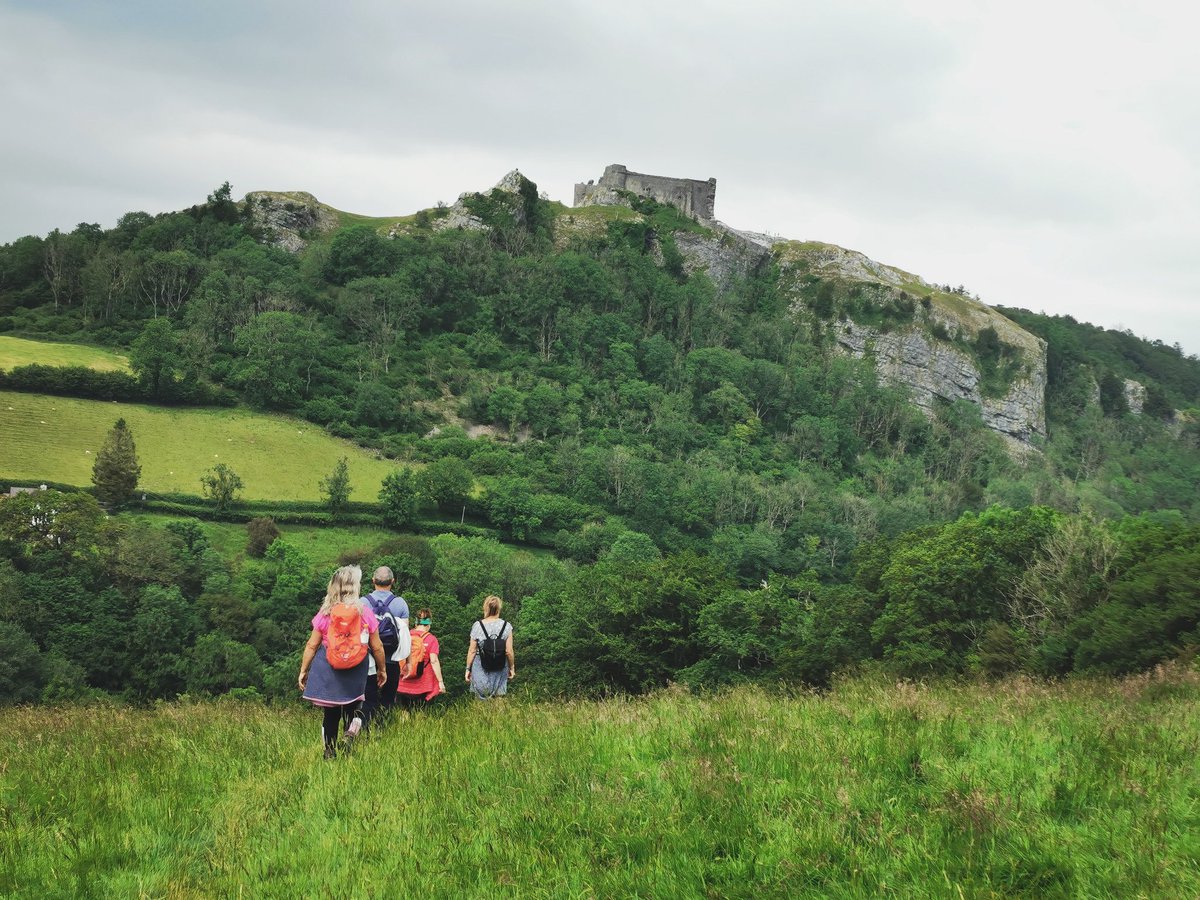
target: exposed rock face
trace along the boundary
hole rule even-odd
[[[1131,379],[1125,379],[1123,383],[1123,390],[1126,404],[1130,412],[1137,415],[1142,414],[1144,408],[1146,397],[1146,387],[1139,382]]]
[[[797,246],[797,252],[801,252],[813,272],[828,276],[833,275],[852,280],[878,283],[899,287],[906,285],[924,285],[923,280],[914,275],[871,259],[861,252],[850,250],[834,245],[809,242]]]
[[[964,352],[933,337],[918,327],[885,333],[845,320],[839,327],[837,337],[839,344],[854,356],[873,358],[880,374],[886,380],[910,387],[915,404],[931,411],[937,398],[948,401],[967,400],[980,406],[983,421],[990,428],[1022,444],[1028,444],[1034,435],[1045,436],[1044,397],[1046,378],[1044,345],[1037,360],[1030,360],[1028,376],[1015,380],[1004,398],[983,398],[978,389],[979,373],[971,357]]]
[[[519,193],[524,177],[518,169],[513,169],[504,175],[499,182],[495,185],[493,189],[513,194]]]
[[[719,289],[727,289],[738,279],[745,278],[759,270],[769,259],[771,253],[760,245],[749,240],[737,232],[714,223],[714,233],[710,235],[681,231],[674,234],[675,243],[684,259],[684,269],[689,275],[697,271],[704,271]]]
[[[1122,388],[1126,405],[1130,413],[1140,416],[1143,412],[1146,398],[1146,387],[1139,382],[1131,379],[1123,379]],[[1089,370],[1087,374],[1088,380],[1088,402],[1094,406],[1099,406],[1101,402],[1101,393],[1100,384]],[[1081,364],[1081,368],[1087,368]]]
[[[435,220],[431,226],[436,232],[453,229],[474,230],[487,230],[487,225],[468,208],[466,201],[470,198],[476,196],[479,192],[463,192],[449,209],[449,213]],[[519,193],[524,175],[515,169],[505,175],[492,189],[515,195]]]
[[[292,253],[297,253],[304,249],[312,235],[333,230],[339,226],[338,217],[330,208],[320,203],[312,194],[305,192],[279,192],[258,191],[247,194],[242,202],[249,205],[255,224],[262,229],[269,243]]]
[[[600,205],[605,206],[625,206],[632,209],[632,204],[629,198],[619,193],[617,189],[604,184],[594,184],[590,182],[586,184],[576,184],[575,189],[574,206],[579,207]]]
[[[434,220],[431,226],[434,231],[441,231],[453,229],[474,230],[486,230],[486,226],[480,218],[469,211],[463,201],[468,194],[464,194],[450,207],[448,214]]]
[[[778,236],[760,232],[754,232],[745,230],[735,229],[722,222],[718,222],[715,224],[725,231],[740,238],[745,241],[769,251],[777,244],[784,243],[785,239]]]
[[[862,286],[862,296],[879,303],[904,299],[915,308],[911,324],[885,331],[848,320],[837,323],[837,343],[851,355],[872,357],[883,379],[910,388],[916,404],[931,411],[937,398],[949,401],[966,400],[979,406],[984,424],[1022,447],[1029,447],[1034,436],[1045,436],[1046,344],[979,300],[937,290],[913,274],[877,262],[860,253],[823,243],[772,241],[773,252],[783,272]],[[1001,342],[1020,356],[1022,370],[1003,398],[984,397],[979,389],[980,373],[973,357],[960,346],[961,341],[970,341],[989,328]],[[784,280],[797,292],[793,309],[804,306],[799,290],[800,278]]]

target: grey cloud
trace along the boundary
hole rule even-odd
[[[1105,146],[1040,142],[1037,119],[979,122],[950,103],[981,36],[972,17],[919,2],[826,4],[682,2],[444,2],[436,4],[280,2],[127,3],[0,2],[0,115],[13,126],[0,135],[0,240],[87,220],[110,224],[127,209],[159,210],[190,205],[227,177],[239,192],[260,188],[308,189],[333,205],[373,214],[404,212],[486,186],[517,165],[552,195],[569,203],[573,181],[597,177],[605,163],[620,161],[636,169],[718,180],[717,215],[738,226],[843,242],[935,280],[966,283],[989,299],[1038,308],[1071,296],[1107,297],[1116,286],[1146,285],[1145,306],[1161,302],[1200,349],[1200,334],[1180,298],[1197,279],[1198,221],[1180,210],[1196,208],[1200,125],[1183,111],[1196,107],[1196,86],[1159,57],[1158,90],[1121,99],[1145,123],[1141,134],[1167,158],[1187,159],[1173,178],[1138,157],[1111,152],[1131,118],[1096,121],[1105,99],[1081,97],[1063,116],[1077,116]],[[980,104],[1006,98],[1005,81],[1022,75],[1016,67],[981,85]],[[1045,234],[1071,233],[1062,254],[1047,253]],[[979,249],[991,246],[1008,259],[994,260]],[[1063,66],[1070,69],[1072,49],[1063,44]],[[1038,293],[1038,280],[1057,287]]]

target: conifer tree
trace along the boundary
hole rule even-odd
[[[96,490],[96,496],[100,503],[109,508],[118,508],[128,504],[133,498],[140,476],[141,468],[138,462],[133,436],[124,419],[120,418],[106,437],[103,447],[97,454],[93,469],[92,480]]]

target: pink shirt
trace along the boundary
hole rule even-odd
[[[421,676],[415,679],[407,679],[401,678],[397,686],[397,692],[402,694],[425,695],[426,700],[430,700],[441,692],[432,666],[428,660],[428,656],[440,654],[439,640],[432,634],[427,632],[422,635],[420,632],[409,630],[413,642],[423,639],[427,655],[425,668]]]
[[[328,647],[328,637],[327,632],[331,616],[327,613],[319,613],[312,618],[312,628],[322,634],[322,646]],[[362,620],[369,633],[374,635],[378,630],[378,621],[372,610],[364,608],[362,612]]]

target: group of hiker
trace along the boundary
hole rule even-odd
[[[303,651],[298,682],[304,698],[324,710],[322,733],[326,759],[335,758],[341,729],[343,745],[349,745],[372,720],[382,721],[397,703],[406,708],[422,707],[446,689],[441,666],[439,641],[431,631],[433,613],[427,608],[418,609],[414,626],[410,627],[408,602],[393,593],[394,572],[383,565],[372,574],[373,592],[361,596],[362,570],[357,566],[343,566],[334,572],[319,610],[312,620],[312,631]],[[504,695],[515,672],[511,624],[501,618],[502,600],[494,595],[485,599],[481,616],[471,628],[464,678],[477,698],[484,700]]]

